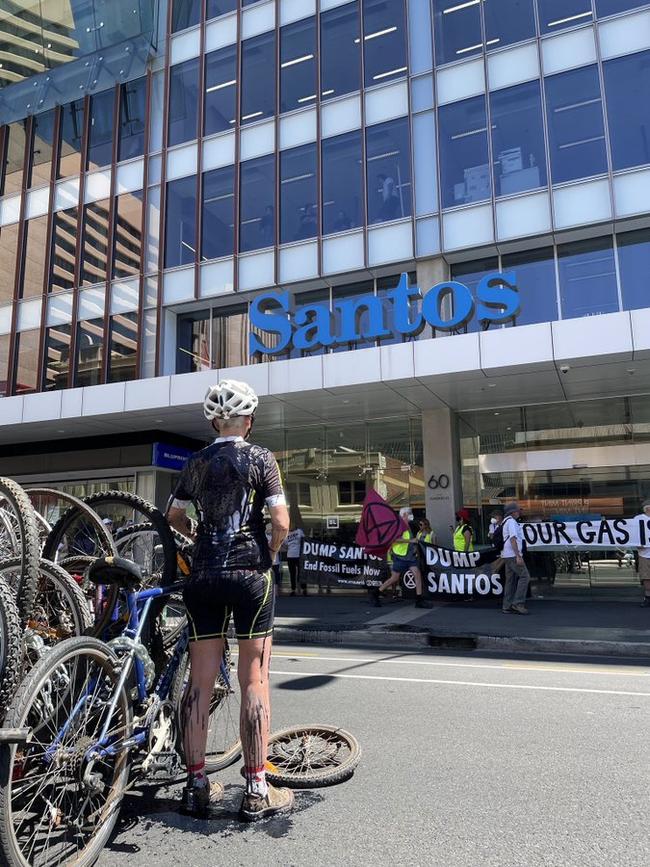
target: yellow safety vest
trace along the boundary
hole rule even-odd
[[[409,552],[409,545],[405,542],[394,542],[391,549],[393,555],[404,557],[408,556]],[[410,530],[405,530],[401,538],[405,540],[409,540],[413,538]]]
[[[417,535],[417,539],[429,543],[433,543],[433,531],[424,532],[426,531],[420,531]]]
[[[454,533],[453,540],[455,550],[461,552],[470,551],[474,550],[473,538],[470,539],[469,546],[465,538],[464,533],[465,528],[469,526],[468,524],[464,523],[457,527]]]

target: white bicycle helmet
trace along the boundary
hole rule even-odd
[[[238,416],[249,416],[253,415],[258,405],[258,398],[253,389],[247,383],[231,380],[223,380],[208,389],[203,403],[204,413],[207,420],[221,419],[226,420]]]

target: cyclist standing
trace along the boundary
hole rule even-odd
[[[191,574],[184,591],[189,626],[191,671],[182,709],[188,782],[183,794],[183,810],[192,815],[203,815],[224,796],[221,783],[210,784],[204,771],[210,701],[219,670],[231,613],[234,617],[238,643],[238,674],[241,691],[240,727],[246,784],[239,817],[248,822],[292,808],[294,794],[288,789],[277,789],[266,783],[265,770],[270,724],[269,670],[274,614],[272,563],[288,531],[289,518],[278,465],[271,451],[248,443],[259,398],[247,383],[225,380],[207,390],[203,413],[218,434],[215,442],[191,457],[182,472],[167,516],[171,525],[187,535],[192,529],[185,510],[193,502],[199,515]],[[271,517],[271,539],[267,542],[263,512],[265,504]]]

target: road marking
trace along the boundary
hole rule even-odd
[[[498,664],[464,663],[423,660],[395,659],[388,657],[379,657],[375,658],[324,656],[313,653],[286,653],[273,651],[273,658],[300,659],[316,659],[320,661],[347,662],[363,664],[374,663],[460,668],[479,669],[534,671],[569,673],[632,677],[650,677],[650,671],[618,670],[592,669],[586,664],[584,668],[568,668],[558,664],[528,663],[510,663]]]
[[[282,671],[273,669],[270,673],[274,675],[297,677],[327,677],[343,679],[401,682],[412,683],[463,686],[493,689],[504,689],[538,691],[545,691],[625,696],[634,697],[650,697],[650,693],[612,690],[552,686],[532,685],[504,684],[485,682],[471,682],[451,680],[398,677],[394,676],[362,675],[335,673],[294,671]]]

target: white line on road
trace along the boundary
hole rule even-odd
[[[270,674],[295,677],[329,677],[343,679],[383,681],[461,686],[484,688],[562,692],[641,697],[650,697],[650,693],[626,691],[580,688],[533,685],[503,684],[484,682],[470,682],[454,680],[428,679],[390,676],[346,674],[321,672],[289,671],[282,671],[273,669]]]

